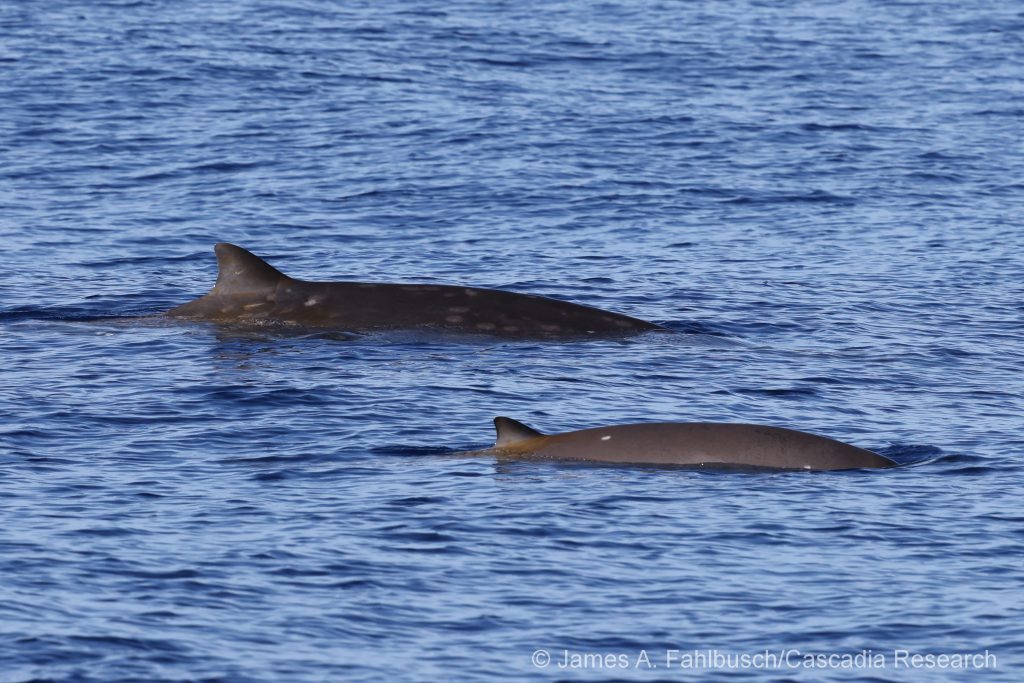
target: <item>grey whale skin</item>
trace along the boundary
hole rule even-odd
[[[216,284],[208,294],[165,312],[167,316],[238,323],[284,322],[305,326],[359,332],[387,330],[422,330],[516,338],[564,338],[623,335],[667,329],[653,323],[596,308],[548,298],[490,289],[447,285],[350,282],[311,282],[290,278],[244,248],[220,242],[215,247],[219,270]]]
[[[493,455],[499,458],[564,460],[651,465],[687,465],[691,466],[765,468],[789,470],[832,470],[894,467],[897,463],[879,454],[825,437],[785,428],[748,424],[712,423],[648,423],[601,427],[550,435],[545,435],[506,416],[494,419],[497,435],[495,446],[471,455]]]

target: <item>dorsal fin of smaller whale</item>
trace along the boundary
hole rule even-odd
[[[499,416],[494,419],[497,435],[495,447],[505,447],[523,441],[533,439],[544,435],[540,432],[533,429],[524,424],[510,418]]]
[[[218,243],[215,247],[219,270],[217,280],[212,292],[216,295],[228,295],[269,290],[276,288],[280,281],[289,278],[262,259],[245,249],[229,243]]]

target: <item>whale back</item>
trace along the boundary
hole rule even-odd
[[[429,283],[387,283],[336,281],[321,282],[292,279],[249,251],[235,245],[220,243],[215,248],[219,269],[215,285],[206,295],[165,312],[170,316],[248,324],[289,324],[364,333],[392,330],[421,331],[425,333],[455,333],[529,339],[572,339],[633,334],[666,329],[656,324],[609,311],[555,299],[493,289]]]
[[[879,454],[819,435],[766,425],[717,423],[649,423],[620,425],[544,435],[510,418],[495,418],[498,435],[495,451],[498,456],[656,465],[682,465],[817,470],[893,467],[896,463]]]

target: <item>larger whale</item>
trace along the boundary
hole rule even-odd
[[[740,468],[794,470],[833,470],[893,467],[895,462],[879,454],[819,435],[778,427],[750,424],[712,423],[643,423],[593,428],[557,434],[546,435],[510,418],[498,417],[494,420],[497,433],[496,443],[492,448],[474,452],[467,455],[490,455],[508,459],[561,460],[648,465],[680,465],[719,468]]]
[[[289,277],[249,251],[231,244],[219,243],[215,247],[219,270],[215,286],[204,296],[165,312],[167,316],[225,322],[248,323],[278,322],[316,328],[331,328],[354,332],[370,332],[388,330],[414,330],[484,335],[512,338],[570,338],[637,334],[645,331],[666,330],[662,326],[632,317],[588,306],[543,297],[482,288],[431,284],[395,284],[360,282],[312,282]]]

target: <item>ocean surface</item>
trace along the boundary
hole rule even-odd
[[[701,680],[1018,681],[1024,679],[1024,10],[1018,0],[657,2],[220,0],[6,1],[0,12],[0,682]],[[579,342],[474,340],[182,323],[153,315],[205,293],[216,278],[214,243],[239,243],[297,278],[465,284],[563,298],[659,322],[678,333]],[[552,432],[648,420],[754,422],[804,429],[882,452],[902,464],[893,470],[822,473],[743,473],[447,457],[491,444],[497,414]]]

